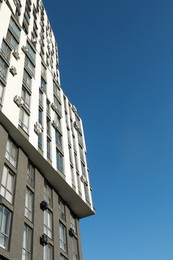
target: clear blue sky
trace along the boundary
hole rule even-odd
[[[43,0],[59,45],[61,84],[65,92],[78,111],[83,120],[86,138],[94,204],[97,210],[97,215],[81,220],[81,228],[84,260],[173,260],[173,254],[173,1],[169,0],[92,0],[84,1],[78,0],[72,1],[66,0]]]

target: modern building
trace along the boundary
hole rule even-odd
[[[92,200],[88,169],[86,158],[86,148],[82,123],[77,111],[63,91],[60,84],[59,64],[57,43],[44,7],[41,0],[0,0],[0,259],[17,260],[82,260],[82,255],[79,223],[79,219],[95,214]]]

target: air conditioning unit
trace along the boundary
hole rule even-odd
[[[77,113],[77,110],[75,106],[73,104],[72,107],[72,111],[75,113]]]
[[[81,177],[81,179],[82,183],[86,183],[86,178],[83,174]]]
[[[75,234],[75,232],[73,228],[70,228],[69,230],[69,234],[72,238]]]
[[[79,127],[76,121],[74,123],[74,127],[78,132],[79,128]]]
[[[43,234],[40,238],[40,243],[43,247],[44,246],[48,244],[48,236],[45,234]]]
[[[13,100],[14,100],[14,101],[17,105],[17,106],[21,107],[24,103],[23,99],[19,96],[17,95],[16,95]]]
[[[16,60],[20,59],[19,52],[16,50],[14,50],[13,53],[12,53]]]
[[[44,210],[48,209],[48,203],[46,201],[42,201],[40,204],[40,208],[44,211]]]
[[[51,106],[54,111],[58,110],[57,109],[57,107],[55,103],[52,103]]]
[[[43,132],[43,126],[38,122],[37,121],[34,125],[34,130],[36,134],[39,134]]]
[[[10,71],[13,76],[17,75],[17,71],[15,67],[13,66],[11,66],[10,69]]]
[[[28,49],[26,46],[22,46],[22,49],[24,53],[28,53],[29,50]]]

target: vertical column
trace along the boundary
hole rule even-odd
[[[21,259],[22,253],[23,230],[24,228],[24,219],[25,199],[26,180],[27,170],[27,158],[21,149],[19,149],[18,154],[17,174],[16,177],[16,186],[15,191],[14,208],[12,222],[12,226],[11,241],[13,241],[11,244],[11,256],[12,254],[14,260],[16,260]]]
[[[43,236],[44,231],[43,212],[40,208],[40,204],[43,199],[43,195],[44,179],[37,169],[35,171],[35,193],[34,212],[34,224],[33,243],[33,259],[43,259],[43,247],[40,243],[40,238],[42,234]]]

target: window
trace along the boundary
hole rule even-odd
[[[72,260],[79,260],[78,253],[78,247],[77,240],[74,236],[70,239],[72,240]]]
[[[84,153],[83,148],[79,146],[80,154],[81,161],[82,159],[84,162]]]
[[[61,254],[60,256],[60,260],[67,260],[67,258]]]
[[[47,84],[45,80],[41,77],[41,90],[45,92],[46,92],[46,86]]]
[[[8,208],[4,207],[6,206],[0,205],[0,247],[5,248],[3,249],[8,249],[9,240],[10,234],[9,235],[10,231],[11,219],[11,214],[9,210],[6,209]]]
[[[56,106],[57,107],[56,112],[60,114],[61,116],[61,104],[55,96],[54,97],[54,103]]]
[[[82,175],[86,176],[85,167],[85,166],[82,162],[81,165]]]
[[[89,195],[88,186],[85,182],[84,184],[84,189],[86,201],[90,202],[89,201]]]
[[[25,66],[26,68],[33,77],[34,77],[35,73],[35,68],[31,61],[29,60],[27,56],[25,56]]]
[[[32,229],[28,226],[25,224],[24,226],[23,241],[22,258],[22,260],[30,260],[32,259],[31,255],[32,241]]]
[[[30,89],[31,89],[32,78],[24,69],[23,80],[24,84]]]
[[[43,254],[43,260],[53,260],[53,249],[51,245],[49,244],[48,244],[44,246],[43,251],[44,249]]]
[[[48,184],[47,183],[46,181],[44,184],[44,199],[51,207],[52,205],[52,190]]]
[[[63,156],[60,152],[60,151],[56,149],[56,157],[57,169],[59,169],[63,174]]]
[[[28,42],[27,42],[26,46],[28,50],[27,54],[29,57],[31,61],[35,63],[35,52]]]
[[[34,179],[35,175],[34,168],[30,162],[28,162],[27,173],[27,181],[30,185],[34,187]]]
[[[42,150],[42,133],[39,133],[38,136],[38,148]]]
[[[77,131],[78,137],[78,141],[81,146],[83,146],[83,138],[79,131]]]
[[[26,188],[25,201],[25,217],[29,219],[31,221],[32,221],[33,215],[33,193],[30,189]]]
[[[44,65],[42,63],[41,65],[41,76],[42,74],[43,78],[46,78],[46,69]],[[44,52],[44,51],[43,50],[43,52]]]
[[[3,94],[4,90],[4,86],[0,81],[0,105],[2,102]]]
[[[76,234],[76,220],[72,214],[70,214],[70,226],[74,231]]]
[[[12,49],[17,50],[18,46],[18,42],[17,41],[11,33],[9,30],[7,33],[6,39],[9,44],[10,45]]]
[[[44,233],[50,238],[52,238],[52,214],[48,209],[44,211]]]
[[[1,187],[0,193],[5,199],[11,203],[13,202],[14,186],[14,175],[10,170],[10,169],[5,166],[4,165],[3,171]]]
[[[53,89],[54,95],[60,98],[60,90],[58,86],[53,82]]]
[[[51,159],[51,142],[49,138],[47,138],[47,158],[50,159]]]
[[[7,73],[8,66],[7,65],[3,59],[1,57],[0,60],[0,77],[5,81],[6,81]]]
[[[41,90],[39,90],[39,105],[42,106],[43,106],[43,94]]]
[[[59,236],[60,244],[60,248],[66,252],[67,250],[66,234],[66,229],[64,225],[60,222],[59,225]]]
[[[77,180],[78,190],[80,194],[81,192],[81,183],[79,174],[77,172]]]
[[[58,148],[62,149],[62,136],[60,132],[56,129],[55,130],[55,139],[57,147],[60,147]]]
[[[50,115],[50,103],[47,99],[46,104],[46,109],[47,115]]]
[[[27,133],[28,133],[29,123],[29,116],[27,112],[22,108],[20,109],[19,122],[19,126]]]
[[[21,95],[25,105],[29,110],[30,106],[30,95],[27,90],[23,87],[22,90],[22,95]]]
[[[55,121],[58,128],[60,129],[61,127],[61,119],[59,115],[55,113],[54,112],[54,116],[55,120],[53,121]]]
[[[2,42],[1,50],[6,60],[9,62],[10,58],[11,50],[8,45],[7,45],[5,41]]]
[[[20,30],[16,23],[15,23],[13,19],[10,20],[9,28],[15,37],[19,40],[20,34]]]
[[[39,118],[38,119],[40,124],[42,125],[43,123],[43,111],[40,107],[39,109],[39,116],[38,114]]]
[[[63,200],[59,199],[59,212],[60,218],[64,220],[65,222],[66,220],[65,208],[65,204],[61,201]]]
[[[76,184],[75,186],[75,180],[74,169],[71,165],[70,167],[71,175],[72,184],[75,188]]]
[[[50,120],[47,116],[47,135],[51,136],[50,135],[50,125],[51,127],[50,123]]]
[[[9,161],[15,168],[17,164],[17,160],[18,150],[14,143],[10,140],[12,139],[8,139],[7,142],[6,152],[5,156],[8,161]]]

